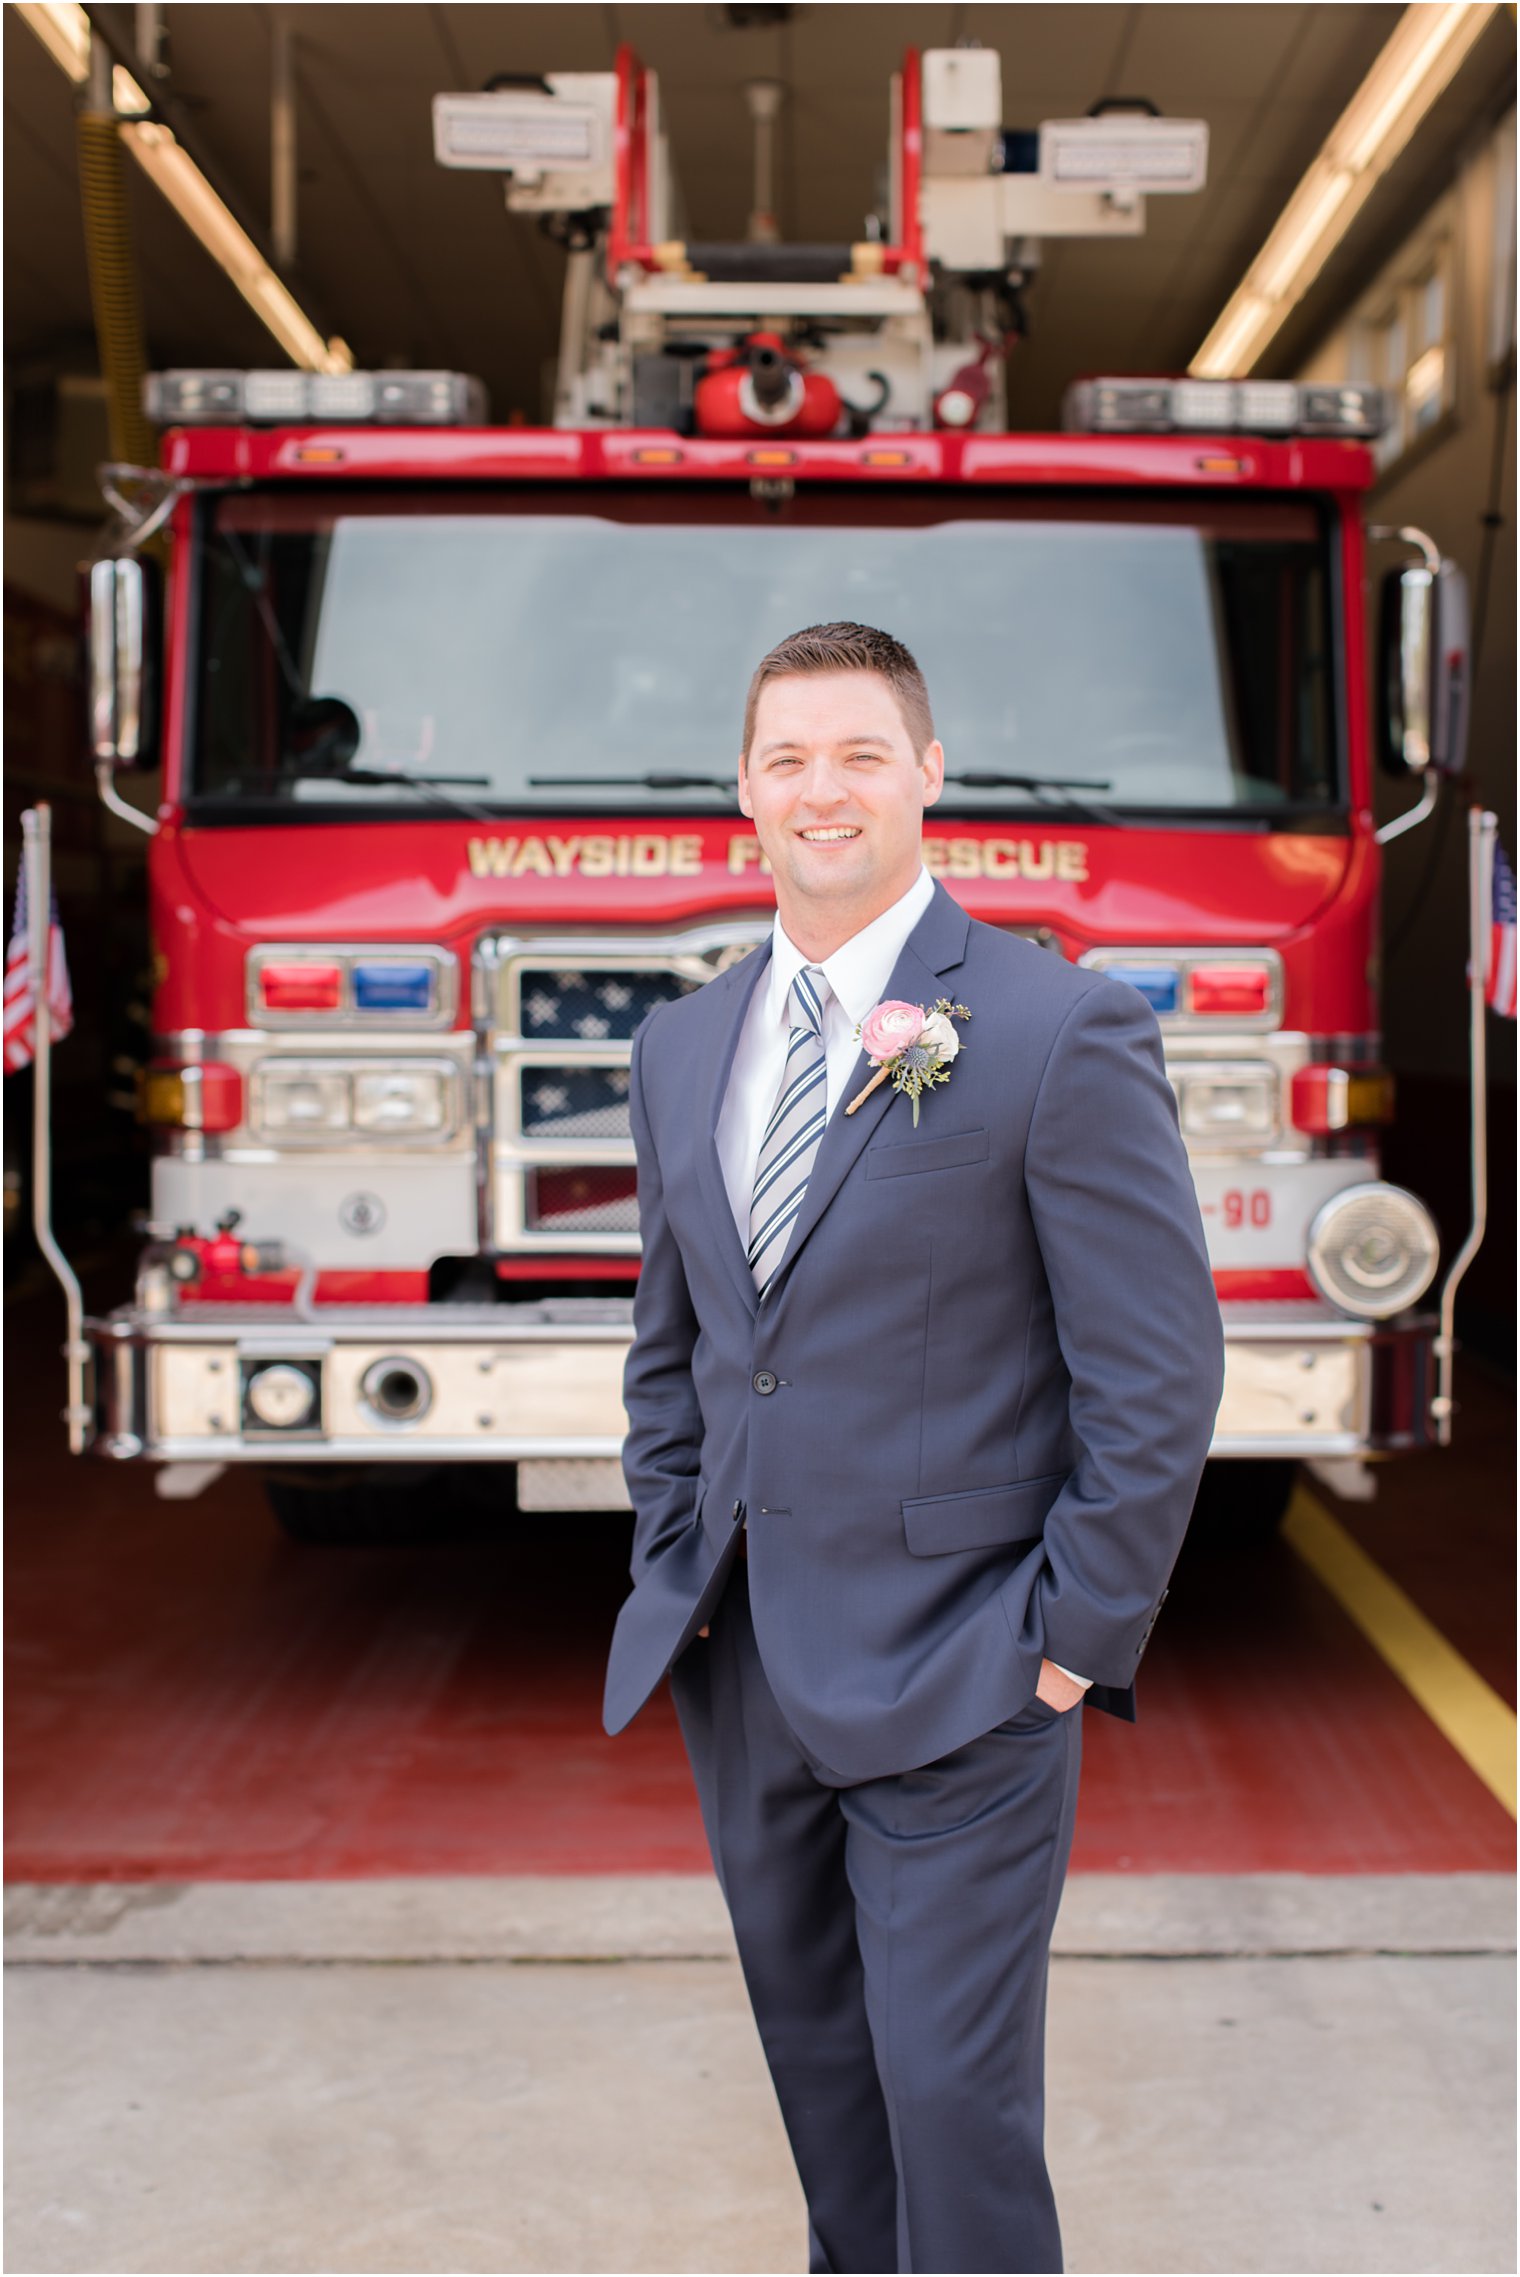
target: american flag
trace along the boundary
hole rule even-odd
[[[18,877],[14,918],[5,967],[3,1029],[3,1063],[5,1072],[13,1072],[30,1064],[35,1054],[35,1000],[29,935],[27,865],[23,858]],[[51,893],[48,944],[48,1001],[51,1018],[50,1035],[55,1042],[67,1035],[73,1027],[73,1001],[56,895]]]
[[[1488,957],[1485,987],[1486,1002],[1504,1017],[1515,1019],[1517,1011],[1517,966],[1516,943],[1517,900],[1515,875],[1499,841],[1495,836]]]

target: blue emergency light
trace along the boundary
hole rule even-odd
[[[433,1009],[435,972],[431,963],[388,961],[355,963],[350,970],[354,1008],[361,1011],[415,1011],[426,1014]]]
[[[1138,988],[1157,1015],[1177,1013],[1180,1003],[1180,975],[1175,967],[1161,965],[1149,966],[1126,964],[1115,964],[1107,968],[1111,977],[1123,980]]]

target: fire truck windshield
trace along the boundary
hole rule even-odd
[[[1101,780],[1107,808],[1286,822],[1342,803],[1330,543],[1316,505],[1272,499],[893,490],[804,488],[779,510],[727,489],[326,490],[227,494],[203,508],[186,801],[206,821],[536,810],[728,811],[747,678],[770,645],[800,626],[846,618],[883,627],[906,641],[924,667],[949,768],[974,780],[945,787],[941,811],[1049,811],[1051,800],[996,776]]]

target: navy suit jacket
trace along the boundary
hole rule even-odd
[[[629,1424],[623,1461],[635,1516],[632,1593],[619,1614],[606,1677],[605,1728],[622,1730],[712,1615],[747,1519],[750,1600],[760,1657],[783,1714],[821,1765],[853,1781],[928,1763],[1014,1716],[1034,1694],[1043,1655],[1093,1676],[1090,1703],[1133,1718],[1133,1679],[1190,1515],[1224,1381],[1221,1319],[1155,1015],[1137,990],[970,918],[939,884],[884,993],[927,1006],[946,995],[970,1007],[948,1083],[925,1094],[915,1129],[909,1103],[884,1083],[853,1117],[843,1109],[874,1071],[863,1056],[831,1115],[787,1250],[761,1303],[726,1193],[715,1137],[738,1037],[769,946],[644,1022],[634,1041],[630,1094],[644,1250],[624,1392]]]

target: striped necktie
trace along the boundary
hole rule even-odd
[[[821,969],[809,966],[799,971],[788,996],[790,1028],[788,1050],[778,1096],[759,1148],[750,1215],[749,1262],[759,1291],[764,1292],[783,1255],[807,1185],[827,1119],[825,1048],[822,1033],[823,1013],[832,993]]]

